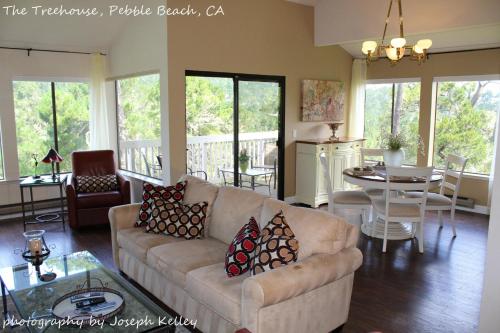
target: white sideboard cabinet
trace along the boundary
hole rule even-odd
[[[330,170],[329,170],[333,185],[333,191],[351,189],[352,185],[344,182],[342,173],[344,169],[361,165],[361,153],[360,151],[363,146],[364,139],[348,138],[340,138],[339,141],[321,140],[301,140],[296,142],[296,202],[306,204],[316,208],[320,205],[328,202],[328,196],[319,155],[324,152],[329,160]]]

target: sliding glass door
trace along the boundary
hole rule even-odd
[[[206,177],[209,181],[221,185],[231,185],[249,188],[260,193],[283,199],[283,143],[282,139],[284,122],[284,77],[238,74],[186,71],[186,123],[187,145],[187,172],[200,177]]]

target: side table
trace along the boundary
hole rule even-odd
[[[26,231],[26,226],[29,224],[52,223],[61,222],[65,231],[64,205],[63,190],[63,186],[65,183],[66,175],[58,175],[55,179],[50,176],[43,176],[39,178],[28,177],[21,181],[20,184],[21,201],[24,231]],[[35,213],[33,191],[33,187],[47,187],[50,186],[59,186],[60,202],[60,213],[52,213],[37,215]],[[24,189],[29,188],[31,211],[31,215],[27,215],[26,208],[27,203],[25,203],[24,196]]]

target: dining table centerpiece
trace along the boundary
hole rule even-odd
[[[387,137],[386,144],[386,149],[384,152],[384,162],[386,166],[400,167],[405,159],[405,152],[403,148],[407,146],[406,140],[402,134],[398,133],[399,134],[391,134]]]

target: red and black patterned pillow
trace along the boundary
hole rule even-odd
[[[138,219],[135,225],[137,227],[147,226],[151,218],[151,214],[153,210],[153,205],[155,200],[160,199],[170,203],[177,203],[182,204],[184,196],[185,188],[187,184],[187,181],[183,181],[171,186],[167,186],[167,187],[155,185],[145,182],[143,186],[143,201],[139,213]]]
[[[79,193],[92,193],[103,192],[114,191],[118,190],[118,184],[117,177],[114,173],[110,175],[94,176],[76,176],[76,191]]]
[[[260,237],[255,251],[255,255],[251,262],[251,271],[252,275],[278,268],[293,262],[297,261],[299,244],[286,221],[282,211],[280,211],[261,231]]]
[[[180,238],[191,239],[202,238],[205,224],[208,202],[204,202],[186,205],[184,205],[177,203],[171,203],[161,199],[155,200],[151,218],[146,229],[147,232],[162,233]]]
[[[250,269],[250,263],[254,254],[254,253],[260,233],[259,227],[254,217],[251,217],[249,222],[242,227],[236,235],[230,245],[226,253],[225,264],[225,270],[228,276],[231,277],[240,275],[246,272]]]

